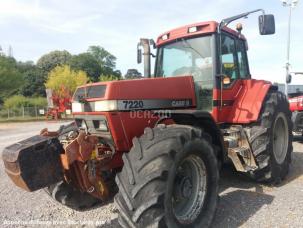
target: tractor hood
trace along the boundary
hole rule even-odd
[[[195,95],[195,91],[193,79],[191,76],[184,76],[182,77],[160,78],[137,79],[133,80],[128,80],[114,81],[90,84],[84,86],[78,87],[73,97],[72,109],[74,114],[78,113],[89,112],[118,111],[143,110],[156,109],[188,108],[196,106]]]

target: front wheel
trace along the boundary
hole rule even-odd
[[[130,152],[123,155],[124,166],[121,173],[117,174],[116,181],[119,188],[119,192],[115,198],[115,201],[119,211],[119,223],[124,227],[206,227],[210,226],[216,210],[218,194],[218,186],[219,176],[217,159],[212,144],[208,141],[209,137],[204,137],[201,130],[193,127],[180,125],[161,125],[153,129],[148,128],[142,137],[133,139],[134,145]]]

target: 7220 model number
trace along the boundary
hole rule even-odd
[[[144,102],[141,100],[125,100],[123,101],[124,107],[124,109],[137,109],[144,108]]]

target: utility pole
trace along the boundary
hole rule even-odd
[[[11,45],[9,45],[8,52],[8,57],[13,57],[13,50]]]
[[[284,7],[289,7],[288,25],[288,29],[287,44],[287,55],[285,69],[286,67],[286,79],[290,73],[290,49],[291,31],[291,23],[292,9],[298,4],[299,0],[282,0],[282,3]],[[285,82],[285,95],[288,96],[288,84],[289,83]]]

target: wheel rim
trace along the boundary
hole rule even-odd
[[[194,222],[201,212],[203,207],[206,193],[207,181],[207,174],[204,162],[199,156],[191,155],[183,160],[177,170],[176,176],[174,182],[174,187],[172,201],[172,206],[174,215],[178,222],[182,224],[190,224]]]
[[[285,116],[283,113],[279,113],[274,123],[273,134],[273,150],[275,158],[278,164],[282,164],[284,161],[287,154],[289,137],[287,121]]]

